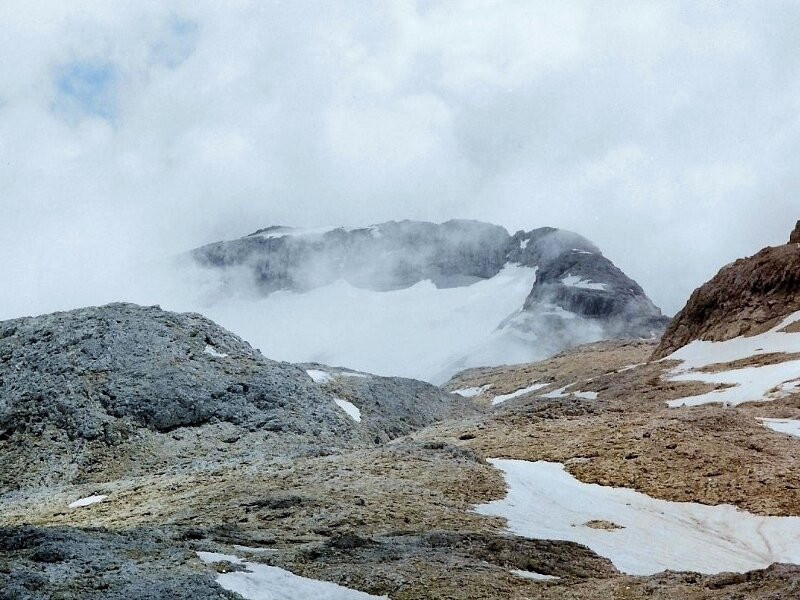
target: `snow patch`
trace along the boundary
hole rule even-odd
[[[372,599],[389,600],[388,596],[376,596],[328,582],[302,577],[280,568],[257,563],[246,562],[235,556],[209,552],[197,552],[198,556],[203,562],[210,563],[226,561],[243,566],[246,570],[219,574],[215,581],[226,590],[237,593],[247,600],[292,600],[305,598],[319,600],[367,600]]]
[[[227,353],[219,352],[214,346],[207,344],[203,352],[213,357],[220,358],[225,358],[229,356]]]
[[[765,426],[777,432],[783,433],[794,436],[800,437],[800,420],[772,418],[759,418],[758,420],[762,422]]]
[[[701,373],[693,372],[677,374],[670,377],[670,381],[698,381],[713,384],[727,384],[733,386],[694,396],[667,401],[669,407],[694,406],[709,403],[720,403],[730,406],[750,401],[760,402],[777,399],[797,390],[800,385],[800,359],[761,367],[749,367],[714,373]]]
[[[537,383],[535,382],[529,386],[508,394],[500,395],[494,397],[491,402],[493,406],[500,404],[510,399],[516,398],[537,390],[548,386],[548,383]]]
[[[104,501],[108,497],[105,495],[93,495],[88,497],[82,498],[71,503],[67,506],[70,508],[84,507]]]
[[[576,319],[578,315],[577,314],[567,310],[560,306],[548,303],[542,303],[542,310],[539,314],[543,315],[554,316],[569,320]]]
[[[360,409],[350,402],[346,400],[338,398],[334,398],[335,403],[347,413],[350,418],[357,422],[361,423],[361,416]]]
[[[530,239],[525,239],[520,241],[520,249],[526,249],[530,241]]]
[[[488,389],[492,387],[492,384],[488,384],[480,387],[475,387],[463,388],[452,391],[451,393],[459,395],[463,397],[470,398],[475,397],[481,394]]]
[[[242,295],[209,301],[200,311],[222,326],[244,337],[270,359],[299,363],[344,364],[355,370],[380,375],[410,377],[442,384],[459,370],[491,364],[518,363],[544,358],[542,349],[528,340],[517,341],[498,333],[498,325],[521,308],[536,279],[536,268],[507,264],[496,276],[464,286],[438,288],[430,281],[423,281],[407,288],[385,291],[376,291],[357,287],[342,280],[304,292],[281,290],[256,299]]]
[[[556,576],[546,575],[535,572],[523,570],[511,570],[510,573],[516,576],[526,579],[538,581],[550,581],[559,580],[560,578]]]
[[[325,371],[313,369],[309,369],[305,371],[311,379],[316,383],[320,384],[324,384],[333,380],[334,378],[331,374]]]
[[[701,368],[754,357],[765,354],[780,353],[786,354],[800,352],[800,333],[785,333],[780,330],[800,319],[800,311],[789,316],[768,332],[750,337],[739,337],[721,342],[695,340],[662,360],[678,360],[682,363],[672,371],[669,377],[670,381],[698,381],[713,384],[727,384],[733,386],[727,388],[689,397],[669,401],[668,406],[675,407],[683,405],[692,406],[714,402],[732,405],[750,401],[767,401],[777,399],[800,389],[800,360],[787,361],[770,365],[739,368],[713,373],[698,372]]]
[[[607,290],[607,284],[592,282],[587,279],[583,279],[579,276],[575,276],[568,274],[567,276],[561,279],[561,283],[569,287],[573,287],[596,290]]]
[[[327,226],[328,227],[308,228],[278,227],[271,227],[269,231],[250,235],[246,237],[256,238],[269,239],[287,237],[293,237],[323,235],[337,229],[346,229],[341,227]]]
[[[555,399],[565,397],[571,395],[564,391],[573,384],[569,385],[565,386],[556,390],[541,395],[542,398]]]
[[[229,562],[233,564],[244,564],[243,560],[233,555],[229,555],[221,553],[204,551],[197,551],[196,553],[203,562],[208,563]]]
[[[478,513],[506,518],[511,532],[529,538],[573,541],[587,546],[601,556],[608,557],[619,570],[633,575],[648,575],[666,570],[693,571],[702,573],[743,572],[766,567],[775,562],[800,564],[800,517],[765,517],[742,511],[730,505],[709,506],[695,503],[671,502],[652,498],[635,490],[582,483],[565,471],[564,466],[558,463],[492,459],[491,463],[503,472],[508,486],[506,498],[475,507]],[[590,527],[590,523],[599,521],[612,523],[620,527],[612,529]]]
[[[590,400],[595,400],[599,397],[597,392],[589,391],[585,392],[581,391],[567,392],[567,389],[575,385],[576,384],[571,384],[545,394],[541,395],[542,398],[555,399],[572,396],[583,399]]]
[[[778,353],[791,353],[800,352],[800,333],[785,333],[780,330],[795,322],[800,320],[800,310],[785,319],[779,324],[767,332],[755,336],[747,337],[740,336],[723,342],[716,342],[696,340],[676,351],[662,360],[678,360],[682,362],[680,366],[681,370],[697,369],[714,364],[731,362],[763,354]]]

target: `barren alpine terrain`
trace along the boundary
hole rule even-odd
[[[717,0],[148,0],[0,0],[0,600],[800,600],[800,0],[721,2]]]
[[[713,281],[730,281],[732,268],[751,273],[750,260],[772,259],[771,271],[795,264],[800,247],[793,243],[735,264],[698,292],[662,340],[617,340],[581,346],[538,363],[470,369],[441,386],[314,364],[294,365],[267,360],[246,343],[203,317],[122,304],[4,322],[0,326],[0,483],[0,579],[3,598],[370,598],[609,598],[792,598],[800,595],[800,384],[800,316],[787,301],[775,305],[745,337],[705,333],[720,330],[719,320],[752,319],[753,287],[716,292]],[[699,297],[725,298],[724,316],[715,316],[713,326],[698,324]],[[722,315],[710,300],[701,314]]]

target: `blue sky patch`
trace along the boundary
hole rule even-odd
[[[119,77],[117,70],[111,62],[75,61],[60,68],[56,75],[56,87],[57,97],[55,103],[56,107],[68,113],[112,119],[116,116],[118,111],[117,100],[117,86]]]
[[[168,19],[163,36],[152,48],[152,56],[154,61],[170,68],[175,68],[181,64],[195,51],[198,35],[198,27],[195,22],[173,15]]]

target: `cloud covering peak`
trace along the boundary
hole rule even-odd
[[[90,0],[75,4],[10,0],[0,5],[0,202],[0,263],[10,282],[0,293],[0,318],[135,297],[130,275],[148,260],[276,223],[312,227],[330,223],[355,225],[405,218],[441,221],[458,216],[498,223],[513,231],[548,225],[578,231],[593,241],[670,313],[677,310],[691,291],[729,260],[782,240],[799,213],[798,178],[800,71],[800,7],[778,2],[734,6],[708,2],[667,3],[505,2],[144,2],[122,5]]]

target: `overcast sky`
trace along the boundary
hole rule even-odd
[[[218,239],[236,237],[266,225],[359,225],[404,217],[439,221],[455,217],[489,220],[513,230],[549,225],[579,231],[596,243],[670,314],[679,309],[690,292],[729,261],[786,239],[800,212],[800,4],[793,2],[602,2],[534,1],[222,2],[4,0],[0,4],[0,142],[0,318],[90,303],[126,294],[121,284],[140,262]]]

